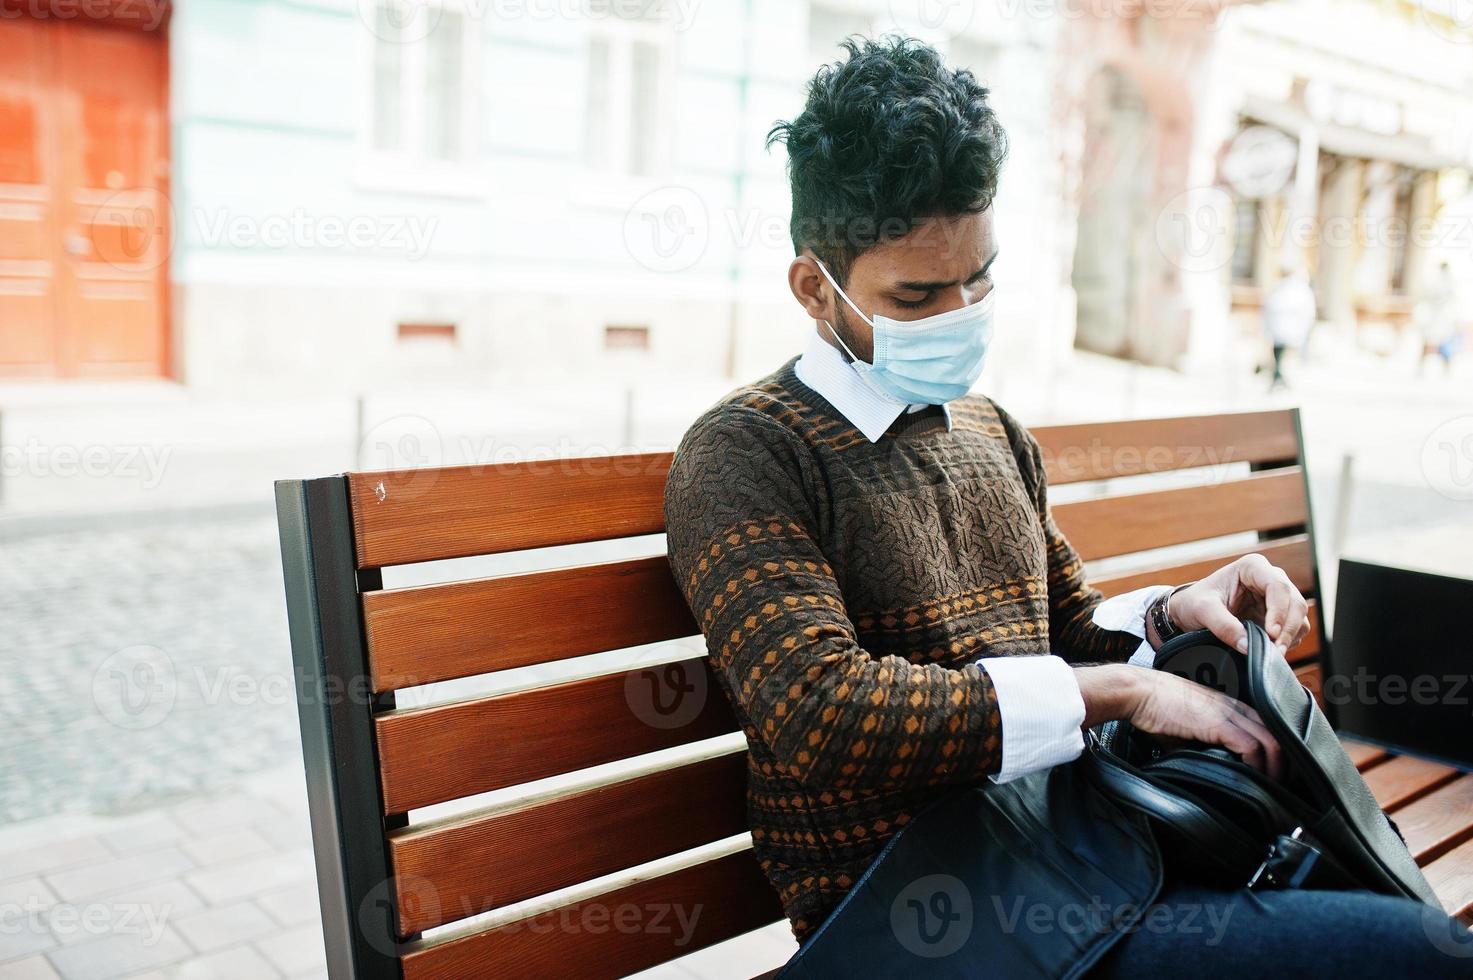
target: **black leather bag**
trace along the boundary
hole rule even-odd
[[[1218,887],[1360,889],[1417,899],[1435,908],[1441,907],[1395,827],[1381,810],[1314,700],[1258,624],[1246,623],[1249,638],[1246,658],[1204,631],[1189,633],[1163,644],[1154,666],[1212,687],[1253,706],[1282,749],[1285,777],[1276,783],[1223,749],[1197,744],[1168,744],[1134,728],[1127,722],[1111,722],[1090,733],[1085,756],[1090,776],[1117,804],[1148,817],[1161,845],[1169,873]]]
[[[835,909],[782,970],[778,980],[849,980],[854,977],[926,977],[935,980],[987,977],[1078,978],[1129,928],[1136,924],[1162,888],[1161,854],[1144,817],[1119,808],[1088,778],[1082,759],[1005,783],[955,790],[921,812],[895,835]]]

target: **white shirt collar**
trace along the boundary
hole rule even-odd
[[[907,404],[867,384],[836,347],[827,343],[816,329],[810,335],[808,346],[794,365],[799,380],[826,400],[872,443],[876,442],[902,413],[918,411],[929,406],[923,403]],[[948,432],[953,425],[949,406],[942,405]]]

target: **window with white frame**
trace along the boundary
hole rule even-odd
[[[610,3],[589,0],[584,156],[588,167],[604,172],[639,177],[655,175],[668,164],[670,133],[666,124],[671,114],[668,102],[671,85],[674,34],[667,4],[654,0],[644,4]]]
[[[380,0],[374,7],[371,102],[369,146],[378,154],[415,160],[457,162],[468,158],[473,149],[476,35],[465,8],[452,2],[426,4],[423,0]]]

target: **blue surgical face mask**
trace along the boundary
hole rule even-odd
[[[978,302],[948,312],[910,321],[897,321],[881,315],[866,317],[842,290],[821,260],[815,260],[829,282],[855,313],[872,327],[874,359],[868,364],[857,358],[830,323],[830,330],[852,359],[852,368],[874,389],[904,403],[942,404],[966,395],[981,373],[993,329],[994,289]]]

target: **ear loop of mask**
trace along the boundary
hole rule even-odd
[[[815,255],[814,259],[831,285],[858,316],[874,330],[874,324],[872,320],[863,314],[834,279],[822,260]],[[861,364],[869,364],[860,359],[850,350],[837,330],[832,324],[825,320],[826,324],[835,338],[854,362]]]

